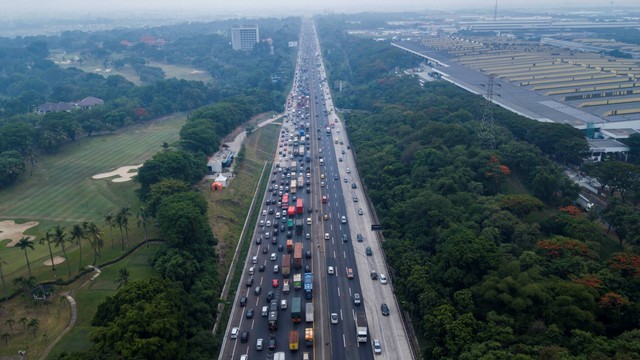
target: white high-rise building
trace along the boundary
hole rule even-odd
[[[259,29],[257,25],[243,25],[241,26],[234,26],[231,30],[231,34],[232,46],[233,50],[251,51],[254,45],[259,42]]]

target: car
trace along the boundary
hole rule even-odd
[[[366,247],[366,255],[368,256],[372,256],[372,251],[371,247]]]
[[[323,220],[325,221],[329,220],[329,216],[328,214],[324,214],[323,216]]]
[[[254,288],[254,293],[256,296],[260,295],[261,291],[261,286],[256,286],[258,287]]]
[[[374,339],[373,343],[374,353],[377,355],[381,354],[382,350],[381,349],[381,345],[379,340],[378,339]]]
[[[269,208],[268,213],[269,214],[274,214],[274,208]]]
[[[257,339],[256,346],[256,350],[259,351],[263,350],[263,340],[264,339],[261,338]]]
[[[280,219],[281,215],[281,214],[280,212],[276,212],[275,214],[275,218],[278,219]]]
[[[268,205],[272,204],[270,203],[272,202],[268,199],[269,200],[266,200],[265,204]]]
[[[351,171],[349,167],[347,167],[346,171],[348,174],[352,172]]]
[[[271,253],[270,260],[272,261],[276,261],[277,257],[276,253],[274,252],[275,253]]]
[[[357,212],[359,216],[360,215],[363,215],[363,210],[362,208],[358,208]]]
[[[359,242],[363,242],[364,239],[362,234],[360,233],[358,233],[357,236],[357,241]]]
[[[338,161],[341,162],[343,161],[341,156],[340,158],[339,156]]]
[[[248,280],[247,278],[246,285],[247,287],[251,287],[252,286],[254,281],[253,276],[251,276]]]
[[[311,251],[309,250],[308,249],[305,253],[306,260],[307,259],[311,259]]]
[[[325,233],[324,237],[326,241],[327,240],[330,240],[330,236],[329,233]]]
[[[331,312],[330,317],[331,324],[338,324],[338,314],[336,313],[332,313]]]
[[[254,312],[254,310],[252,309],[248,309],[246,313],[246,318],[249,319],[253,318]]]
[[[272,282],[272,287],[277,288],[279,287],[279,280],[277,279],[273,279]]]
[[[346,178],[344,178],[343,181],[344,183],[348,183],[348,179]]]
[[[270,247],[267,246],[263,247],[262,253],[264,254],[268,253],[269,249],[269,248]]]
[[[292,237],[292,232],[293,231],[289,230],[287,232],[287,239],[291,239]]]
[[[266,232],[265,234],[265,238],[268,239],[271,237],[269,232]]]
[[[345,154],[346,152],[343,148],[341,151],[341,154]]]
[[[248,342],[249,336],[249,332],[247,331],[243,331],[241,334],[241,342],[244,343]]]
[[[278,251],[281,252],[283,251],[283,244],[278,244]]]
[[[274,227],[273,234],[273,238],[276,239],[278,234],[279,234],[279,231],[277,227],[275,229]]]
[[[258,271],[260,272],[264,272],[265,268],[265,266],[266,265],[263,264],[259,265]]]
[[[352,189],[356,189],[357,187],[356,183],[352,183],[351,186]]]
[[[246,296],[242,296],[240,299],[240,306],[242,307],[246,306],[247,302],[247,298]]]
[[[322,187],[326,186],[325,185],[324,181],[321,181],[320,186]]]
[[[237,327],[233,327],[230,333],[230,338],[232,339],[236,339],[238,336],[239,332],[239,328]]]
[[[350,145],[347,145],[347,149],[351,149]]]
[[[256,239],[256,244],[259,244],[257,245],[261,244],[262,240],[262,236],[261,236],[257,238]]]
[[[378,279],[378,275],[376,271],[371,271],[370,276],[372,280],[376,280]]]
[[[358,197],[354,195],[352,198],[353,200],[353,202],[358,202]]]
[[[346,224],[347,222],[346,216],[341,216],[341,222],[342,224]]]
[[[273,245],[277,244],[277,236],[274,235],[271,239],[271,244],[275,244]]]
[[[342,236],[342,242],[348,242],[348,235],[345,233],[343,233]]]
[[[328,273],[329,275],[333,275],[335,272],[334,267],[332,266],[328,266]]]
[[[306,233],[305,238],[308,240],[310,240],[310,234],[308,233]]]
[[[275,264],[277,265],[274,265],[273,270],[274,273],[279,273],[279,265]]]
[[[346,273],[346,275],[348,279],[352,279],[354,278],[353,269],[351,268],[347,268]]]
[[[266,209],[262,211],[262,215],[265,216],[267,215],[267,210]]]
[[[304,272],[307,273],[311,273],[311,270],[309,265],[305,265],[305,269]]]
[[[387,279],[385,275],[386,274],[380,274],[380,283],[384,285],[387,284]]]
[[[381,311],[383,316],[389,316],[389,314],[390,314],[388,305],[385,303],[384,302],[381,306]]]
[[[277,340],[274,338],[270,338],[269,342],[268,349],[272,351],[276,349],[277,344]]]
[[[285,231],[285,225],[281,225],[280,227],[280,231],[283,232]],[[283,217],[284,222],[286,222],[286,219]]]
[[[354,293],[353,299],[354,301],[354,305],[360,305],[361,303],[361,298],[359,293]]]
[[[339,180],[339,177],[336,173],[334,176],[334,180]]]
[[[310,206],[307,210],[307,213],[312,213],[313,211],[313,210]],[[307,190],[309,190],[308,188]]]
[[[264,220],[260,220],[259,222],[259,226],[262,227],[266,226],[265,225],[265,224]]]
[[[325,204],[327,203],[327,197],[328,196],[324,195],[322,197],[322,203]]]
[[[320,179],[325,179],[325,175],[323,172],[320,177],[322,178]]]
[[[272,300],[274,297],[274,293],[273,291],[269,291],[267,294],[267,300],[268,302]]]

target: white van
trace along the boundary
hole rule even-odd
[[[280,303],[281,310],[283,310],[287,309],[288,303],[287,305],[287,301],[286,299],[282,299]]]
[[[252,259],[252,264],[257,264],[258,260],[258,257],[257,256],[253,256]]]
[[[268,310],[269,310],[268,306],[263,306],[262,308],[261,315],[264,317],[268,316]]]
[[[308,217],[307,220],[307,225],[311,225],[312,223],[311,217]]]
[[[252,275],[254,274],[255,267],[253,266],[252,265],[249,269],[249,274]]]

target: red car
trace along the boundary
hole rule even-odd
[[[327,203],[327,198],[324,194],[322,197],[322,203],[326,203],[325,204]]]
[[[278,279],[273,279],[272,281],[272,285],[274,288],[278,288],[279,287],[279,283]]]

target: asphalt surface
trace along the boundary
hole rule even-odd
[[[370,270],[388,274],[375,234],[371,232],[371,222],[355,165],[344,129],[334,113],[315,31],[310,22],[305,22],[299,43],[298,62],[292,90],[287,101],[287,108],[270,179],[243,272],[220,359],[239,359],[245,353],[249,359],[272,359],[275,352],[283,351],[287,359],[302,359],[304,352],[308,352],[311,359],[410,359],[411,355],[391,286],[370,278]],[[292,219],[303,219],[303,232],[298,234],[294,226],[287,235],[288,217],[277,203],[281,198],[281,192],[289,194],[289,203],[294,205],[293,196],[304,201],[303,213],[294,215]],[[282,257],[288,253],[293,260],[294,252],[287,252],[286,239],[303,244],[302,266],[298,269],[291,265],[291,274],[287,277],[274,272],[274,265],[282,266]],[[312,299],[305,299],[305,289],[293,290],[293,274],[303,274],[307,265],[313,276]],[[367,342],[359,343],[356,338],[355,311],[367,313],[370,334]],[[267,317],[262,316],[262,308],[269,305],[268,292],[273,292],[273,299],[277,301],[277,330],[269,329]],[[310,140],[305,140],[303,156],[293,156],[295,136],[299,136],[301,127]],[[294,298],[301,298],[301,322],[292,322],[291,304]],[[293,330],[299,331],[298,351],[289,351],[289,333]],[[297,187],[295,193],[286,187],[302,173],[305,185]],[[305,344],[305,328],[314,328],[313,347]],[[306,322],[305,307],[306,303],[313,303],[313,322]],[[372,346],[374,337],[382,342],[382,355],[374,355]],[[382,303],[388,304],[391,314],[384,318],[380,309]],[[291,279],[291,289],[287,294],[283,290],[284,278]],[[238,338],[233,340],[229,334],[234,327],[239,328]],[[330,313],[338,314],[338,324],[331,324]],[[271,338],[278,342],[274,350],[267,349]],[[257,349],[257,339],[263,339],[265,347],[261,350]],[[241,342],[241,335],[245,330],[249,334],[247,342]],[[354,294],[360,294],[361,304],[354,304]],[[346,278],[349,267],[354,272],[353,279]],[[285,168],[290,167],[293,160],[297,168],[291,168],[287,177]],[[240,297],[247,297],[246,306],[240,306]],[[367,246],[372,248],[372,256],[366,256],[365,251]],[[287,309],[281,309],[280,301],[287,300]],[[334,274],[328,274],[328,266],[334,267]],[[274,226],[278,226],[278,235],[273,235]],[[363,242],[357,242],[358,233],[362,235]],[[251,309],[254,313],[252,318],[246,318]],[[250,286],[246,283],[251,277],[254,281]],[[262,289],[258,295],[255,290],[259,285]],[[278,287],[273,286],[273,280],[278,280]],[[259,271],[260,264],[264,266],[264,272]],[[358,202],[354,202],[354,194],[359,198]],[[306,251],[310,251],[310,259],[306,257]],[[255,267],[252,275],[248,269]],[[280,218],[276,218],[276,212],[280,212]],[[257,264],[252,263],[255,255]]]

